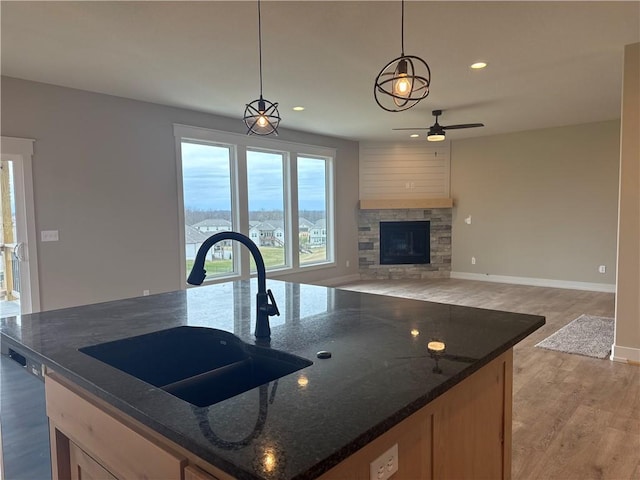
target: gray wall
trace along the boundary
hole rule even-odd
[[[594,123],[453,141],[451,149],[452,196],[455,203],[452,233],[452,271],[472,273],[607,284],[615,284],[620,121]],[[598,274],[597,267],[603,263],[607,268],[606,274]],[[473,222],[469,225],[463,221],[469,214]],[[477,264],[471,265],[471,256],[476,256]]]
[[[183,253],[179,248],[178,202],[173,123],[177,123],[244,134],[241,120],[88,92],[10,78],[2,76],[1,93],[2,136],[36,138],[33,166],[36,227],[38,234],[42,230],[59,230],[60,241],[38,244],[41,309],[46,310],[142,295],[144,289],[156,293],[181,289],[184,283],[179,274]],[[331,280],[357,274],[357,224],[358,180],[358,143],[282,129],[279,139],[336,148],[337,267],[280,277],[289,280],[313,283],[327,283]]]

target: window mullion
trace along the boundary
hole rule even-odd
[[[325,176],[326,181],[325,185],[326,191],[326,222],[327,234],[326,241],[327,261],[332,262],[336,261],[335,250],[335,244],[334,242],[337,236],[335,220],[335,197],[336,193],[335,186],[335,158],[327,159],[326,165]]]
[[[234,209],[234,213],[237,217],[237,228],[239,232],[249,236],[248,190],[247,171],[247,147],[242,145],[236,145],[236,160],[235,164],[236,170],[234,194],[236,203]],[[234,242],[234,255],[238,260],[237,268],[241,278],[246,279],[250,277],[250,264],[249,251],[238,242]]]
[[[292,268],[298,269],[300,265],[299,258],[299,225],[298,198],[297,158],[297,153],[292,152],[289,157],[287,173],[288,183],[286,191],[286,197],[288,200],[288,218],[289,224],[287,228],[289,233],[290,257],[289,261]]]

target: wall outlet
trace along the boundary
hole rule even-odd
[[[350,266],[350,261],[348,260],[346,260],[346,267],[349,268]]]
[[[150,291],[146,289],[144,290],[143,291],[143,296],[148,296],[150,293]]]
[[[606,273],[606,265],[600,265],[598,269],[599,273],[604,274]]]
[[[370,480],[387,480],[398,471],[398,445],[396,442],[390,449],[385,452],[370,464]]]
[[[476,264],[476,260],[475,256],[472,256],[471,260],[471,264],[474,265]]]

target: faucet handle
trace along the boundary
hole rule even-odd
[[[267,294],[271,303],[267,304],[267,313],[270,317],[271,316],[275,315],[280,316],[280,313],[276,302],[271,290],[267,289]]]

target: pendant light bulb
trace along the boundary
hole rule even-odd
[[[269,123],[267,118],[266,117],[265,113],[266,109],[266,105],[265,101],[264,101],[261,96],[258,107],[258,117],[256,120],[257,125],[262,128],[266,127]]]
[[[395,81],[394,91],[397,95],[406,96],[411,90],[411,83],[408,78],[407,80],[406,76],[402,76]]]
[[[393,90],[394,94],[404,97],[408,96],[411,92],[412,88],[412,83],[410,79],[407,74],[407,61],[403,59],[399,62],[393,82]]]

